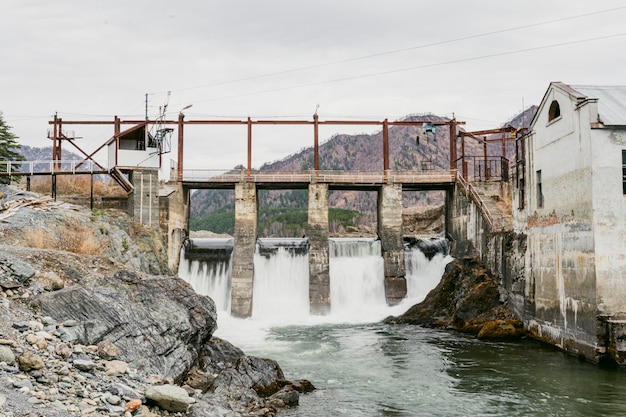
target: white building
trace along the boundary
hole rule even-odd
[[[514,218],[516,230],[527,235],[527,248],[525,258],[525,326],[537,337],[573,353],[598,361],[611,357],[620,363],[626,364],[626,336],[624,330],[626,311],[626,86],[576,86],[554,81],[545,93],[525,139],[525,165],[517,179],[517,192],[514,198]]]
[[[109,168],[116,167],[133,169],[142,168],[160,168],[161,164],[161,151],[157,139],[148,130],[148,122],[139,124],[116,135],[107,142],[108,152]]]

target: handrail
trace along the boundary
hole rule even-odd
[[[478,207],[482,214],[483,219],[487,222],[490,230],[495,230],[495,225],[494,221],[493,216],[484,202],[473,186],[464,179],[463,176],[457,173],[456,182],[464,189],[466,197],[470,197]],[[500,223],[499,227],[502,229],[502,225]]]
[[[390,183],[453,183],[455,179],[455,171],[359,171],[320,170],[294,171],[279,171],[257,170],[248,173],[246,169],[235,170],[187,169],[183,171],[182,181],[215,183],[250,182],[266,182],[301,183],[305,182],[316,183],[344,183],[367,184]]]
[[[103,170],[92,161],[70,160],[34,160],[32,161],[0,161],[0,176],[8,176],[12,175],[16,176],[42,174],[73,173],[87,173],[102,172]]]

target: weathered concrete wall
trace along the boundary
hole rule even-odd
[[[448,192],[446,200],[448,216],[447,227],[448,237],[452,240],[451,255],[458,258],[467,256],[480,258],[487,268],[493,272],[498,277],[501,290],[501,295],[521,319],[524,315],[526,303],[525,296],[526,287],[525,274],[526,235],[507,230],[492,230],[473,200],[467,196],[459,186]],[[505,186],[502,190],[508,190]]]
[[[129,196],[128,207],[129,213],[135,221],[149,227],[157,227],[159,223],[159,192],[158,169],[149,169],[143,168],[129,171],[129,179],[134,187],[133,193]]]
[[[592,360],[597,360],[598,325],[597,320],[598,312],[594,229],[593,222],[594,213],[592,180],[597,174],[592,168],[592,146],[589,129],[580,128],[589,125],[589,107],[583,105],[572,111],[572,99],[568,93],[558,89],[551,89],[539,109],[533,125],[533,132],[526,138],[526,202],[523,216],[526,221],[523,227],[527,235],[526,274],[526,295],[527,305],[524,323],[531,335],[565,350]],[[548,108],[553,101],[558,101],[561,110],[560,115],[550,120]]]
[[[378,233],[381,243],[382,253],[384,261],[385,281],[385,290],[387,303],[391,305],[399,303],[406,295],[407,290],[404,254],[402,220],[402,184],[389,184],[382,186],[378,193]]]
[[[605,129],[591,129],[591,147],[593,170],[593,174],[591,178],[593,215],[594,243],[596,259],[596,278],[598,311],[600,315],[608,314],[620,314],[626,311],[626,259],[624,255],[626,242],[626,202],[622,187],[622,153],[626,148],[626,129]]]
[[[240,183],[235,186],[235,231],[232,264],[232,273],[231,314],[237,317],[250,317],[252,313],[253,281],[254,277],[254,258],[257,236],[257,217],[258,207],[256,187],[254,183]]]
[[[188,236],[189,211],[190,197],[190,191],[184,188],[180,182],[172,185],[168,185],[161,193],[159,199],[159,222],[162,234],[166,239],[168,250],[168,265],[171,271],[177,273],[179,264],[181,247]]]
[[[309,277],[310,281],[309,288],[310,308],[311,314],[328,314],[330,311],[330,288],[329,265],[329,219],[328,188],[328,184],[311,184],[309,187],[308,210],[308,225],[307,236],[310,244],[309,253]]]

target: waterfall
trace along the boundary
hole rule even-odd
[[[440,281],[446,266],[453,258],[449,255],[450,243],[446,238],[423,238],[411,239],[405,239],[405,257],[407,288],[406,304],[415,304],[423,301],[429,291],[435,288]]]
[[[331,306],[331,316],[352,316],[359,315],[386,307],[386,302],[384,286],[384,265],[381,253],[381,246],[379,240],[363,238],[359,239],[345,238],[334,238],[329,240],[329,263]]]
[[[254,261],[253,302],[252,317],[256,319],[268,319],[284,321],[309,317],[309,270],[308,239],[292,239],[264,238],[258,239]]]
[[[233,239],[211,238],[195,239],[187,239],[181,251],[178,275],[192,286],[197,293],[211,297],[214,301],[218,311],[230,312],[231,296],[231,270],[233,243]]]
[[[407,297],[400,305],[393,308],[387,307],[384,286],[384,266],[380,241],[372,238],[331,238],[329,242],[329,264],[331,305],[329,321],[377,321],[391,314],[400,314],[410,306],[423,300],[429,291],[438,284],[448,262],[452,259],[449,255],[449,243],[445,238],[422,239],[409,239],[405,241],[405,259],[407,286]],[[254,269],[252,318],[284,323],[300,321],[309,317],[309,245],[307,239],[264,238],[258,239],[254,260]],[[182,249],[178,274],[199,293],[210,296],[216,303],[218,311],[230,313],[231,291],[231,261],[234,239],[189,239]]]

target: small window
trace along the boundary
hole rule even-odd
[[[537,170],[539,171],[536,171],[537,191],[537,207],[539,208],[543,208],[544,204],[544,202],[542,190],[542,174],[541,170]]]
[[[623,187],[623,194],[626,195],[626,150],[622,150],[622,161]]]
[[[558,101],[554,100],[551,104],[549,110],[549,121],[551,121],[561,116],[560,107]]]

